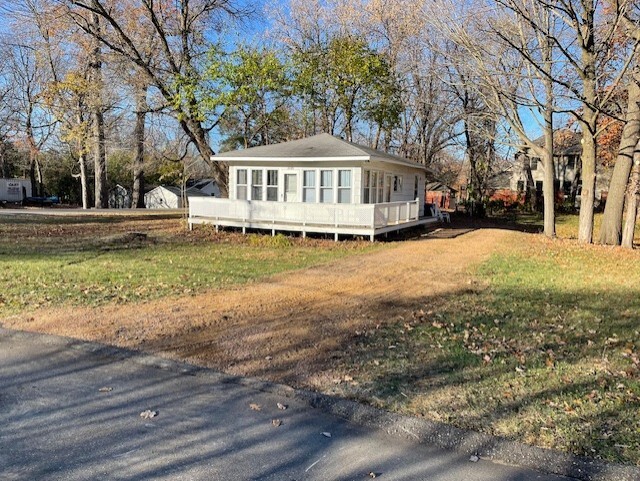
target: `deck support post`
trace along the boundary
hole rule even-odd
[[[338,235],[337,231],[334,235],[334,241],[337,242],[338,240]]]
[[[306,232],[304,231],[302,231],[302,238],[305,239],[306,237]]]
[[[189,231],[193,231],[193,224],[192,222],[188,222],[188,225]]]
[[[246,233],[246,228],[243,224],[242,231],[243,235],[247,234]]]
[[[374,240],[375,234],[371,234],[370,237],[370,242],[374,242]]]

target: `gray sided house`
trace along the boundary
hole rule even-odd
[[[424,217],[426,168],[404,158],[345,141],[325,133],[311,137],[273,145],[256,147],[217,155],[211,160],[225,162],[229,167],[229,199],[201,198],[190,201],[189,224],[210,223],[219,226],[264,229],[279,231],[333,233],[337,240],[339,234],[366,235],[372,239],[375,235],[436,221],[432,216]]]
[[[582,184],[580,175],[581,165],[581,134],[564,129],[554,133],[554,166],[555,190],[558,198],[579,198]],[[544,176],[544,169],[541,159],[529,155],[525,149],[516,155],[516,161],[513,171],[510,188],[515,192],[521,193],[534,188],[539,196],[542,196]],[[595,196],[598,201],[606,198],[611,172],[599,165],[596,174],[596,187]],[[543,145],[545,139],[541,137],[533,141],[538,145]]]

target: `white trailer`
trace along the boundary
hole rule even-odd
[[[31,182],[27,179],[8,179],[4,178],[0,180],[0,202],[21,202],[24,197],[29,197],[32,195],[31,186]]]

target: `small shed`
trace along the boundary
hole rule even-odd
[[[455,210],[456,206],[456,199],[455,197],[457,190],[447,185],[440,182],[431,182],[426,184],[425,189],[426,193],[425,197],[428,204],[435,204],[441,209],[450,209]]]
[[[154,188],[145,194],[145,206],[149,209],[179,209],[183,207],[183,197],[181,187],[162,185]],[[210,197],[209,195],[204,193],[195,187],[191,187],[186,189],[185,193],[187,198],[198,197]]]

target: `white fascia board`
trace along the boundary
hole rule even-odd
[[[425,165],[409,162],[410,161],[395,160],[386,158],[382,158],[374,157],[372,160],[377,162],[394,164],[425,171],[428,171]]]
[[[324,162],[347,161],[369,161],[371,157],[367,155],[363,156],[347,156],[325,157],[225,157],[221,155],[211,156],[211,160],[214,162],[220,160],[227,162],[260,162],[264,161],[269,162]]]

